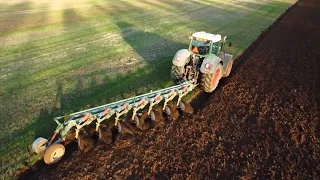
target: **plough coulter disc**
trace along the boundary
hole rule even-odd
[[[138,128],[140,124],[139,120],[140,121],[137,115],[136,117],[135,115],[134,120],[135,124]]]
[[[171,114],[171,110],[169,106],[166,106],[165,108],[165,112],[167,115],[168,116],[172,115]]]
[[[98,130],[98,138],[101,139],[102,139],[102,133],[101,126]]]
[[[120,122],[118,122],[116,127],[119,133],[123,130],[122,129]]]
[[[155,122],[156,121],[156,117],[154,111],[151,111],[150,114],[150,118],[152,122]]]
[[[51,164],[57,163],[63,156],[65,153],[65,147],[61,144],[53,144],[51,145],[47,148],[47,149],[44,154],[44,161],[45,163],[50,165]]]
[[[77,139],[78,148],[81,150],[82,150],[81,146],[82,148],[82,144],[81,140],[82,142],[81,138],[82,139],[80,135],[79,136]]]
[[[179,108],[185,113],[190,114],[194,114],[194,109],[190,103],[182,101],[181,103],[183,104],[179,104]]]
[[[143,112],[140,116],[137,116],[135,120],[136,120],[135,125],[138,129],[143,131],[146,130],[146,119],[148,119],[148,112],[147,111]]]
[[[185,111],[185,107],[186,108],[184,103],[183,102],[179,102],[179,103],[178,107],[183,111]]]
[[[37,154],[40,153],[44,152],[46,148],[46,144],[48,143],[48,140],[44,138],[40,137],[38,138],[33,142],[32,147],[33,151],[37,153]]]

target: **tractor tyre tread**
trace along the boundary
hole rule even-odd
[[[179,67],[179,66],[172,65],[171,72],[171,78],[176,82],[177,82],[183,79],[184,71],[185,71],[184,66]]]
[[[211,74],[202,74],[201,80],[200,84],[205,92],[209,93],[213,92],[216,88],[218,84],[214,87],[211,83],[213,78],[214,78],[215,74],[215,72]],[[222,65],[220,64],[218,64],[216,69],[220,68],[221,72],[222,70]],[[221,74],[222,76],[222,71]]]

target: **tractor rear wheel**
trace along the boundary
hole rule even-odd
[[[204,90],[204,91],[209,93],[214,91],[216,88],[218,84],[220,79],[221,79],[223,72],[222,65],[219,63],[216,67],[215,72],[211,74],[202,74],[201,83],[201,85]]]
[[[171,73],[171,77],[175,83],[176,83],[183,79],[185,69],[184,66],[179,67],[179,66],[172,65]]]

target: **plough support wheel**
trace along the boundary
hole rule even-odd
[[[45,163],[50,165],[51,164],[57,163],[62,158],[65,153],[65,147],[61,144],[53,144],[51,145],[47,148],[47,149],[44,154],[44,161]]]
[[[48,143],[48,140],[44,138],[40,137],[38,138],[33,142],[32,146],[32,150],[38,154],[39,153],[40,153],[44,152],[46,148],[46,144]]]

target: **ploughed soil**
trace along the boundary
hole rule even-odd
[[[127,133],[118,136],[114,144],[110,144],[110,139],[114,131],[108,131],[105,137],[110,138],[96,146],[90,152],[83,152],[77,149],[76,145],[67,146],[67,153],[59,163],[51,166],[45,165],[41,162],[20,175],[19,179],[170,179],[250,179],[254,177],[278,179],[318,179],[320,174],[320,125],[319,121],[320,73],[320,0],[301,0],[284,15],[247,50],[238,60],[229,78],[221,80],[219,88],[211,95],[205,95],[198,99],[196,104],[205,103],[204,107],[199,109],[195,114],[184,113],[183,117],[160,118],[161,113],[157,114],[159,121],[156,126],[146,131],[131,131],[129,127],[124,129]]]

